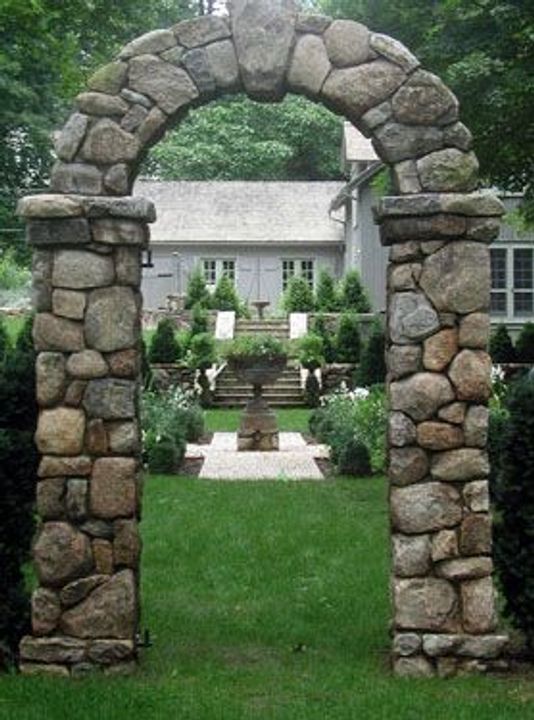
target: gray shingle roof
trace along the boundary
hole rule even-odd
[[[277,243],[289,244],[312,243],[330,244],[343,242],[343,226],[329,217],[329,207],[332,200],[344,185],[339,182],[158,182],[139,180],[135,186],[133,194],[151,199],[156,205],[158,219],[151,229],[151,243],[197,244],[202,243],[238,244]]]

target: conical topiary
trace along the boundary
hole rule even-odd
[[[371,312],[371,306],[365,290],[362,284],[359,273],[355,270],[347,272],[341,284],[341,302],[343,310],[359,313],[366,313]]]
[[[516,361],[516,352],[506,326],[504,324],[500,324],[492,334],[490,338],[489,347],[489,352],[494,363],[511,363]]]
[[[149,359],[151,363],[171,364],[177,362],[181,356],[181,349],[176,337],[174,324],[169,318],[164,318],[159,322],[151,343],[149,353]]]

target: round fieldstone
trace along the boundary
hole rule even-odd
[[[457,192],[475,190],[477,182],[479,166],[475,154],[471,152],[467,153],[454,148],[449,148],[429,154],[417,161],[417,168],[422,187],[425,191],[434,192]]]
[[[32,630],[35,635],[47,635],[54,631],[58,623],[61,612],[61,608],[57,593],[45,588],[38,588],[32,595]]]
[[[62,250],[56,253],[52,278],[52,282],[55,287],[75,289],[86,289],[105,286],[113,282],[115,273],[113,261],[111,257],[80,250]]]
[[[419,70],[402,86],[392,99],[392,106],[395,119],[399,122],[408,124],[431,125],[447,124],[456,119],[458,112],[458,102],[453,94],[437,76],[423,70]]]
[[[416,427],[412,420],[402,413],[394,412],[389,415],[389,431],[388,435],[390,444],[394,447],[403,447],[407,445],[411,445],[415,443],[417,436]]]
[[[123,162],[130,162],[136,159],[140,146],[138,139],[125,131],[111,119],[105,118],[93,125],[87,136],[81,152],[85,160],[99,164],[106,164],[111,165]]]
[[[288,84],[295,91],[314,96],[318,94],[331,68],[325,47],[320,37],[311,34],[303,36],[299,39],[295,48],[288,75]]]
[[[85,319],[85,336],[88,345],[97,350],[104,352],[111,352],[133,347],[137,342],[139,334],[140,318],[140,313],[136,297],[130,287],[115,286],[110,288],[95,290],[90,294]]]
[[[33,328],[33,337],[35,349],[39,351],[77,352],[82,350],[84,346],[83,329],[83,324],[74,321],[58,317],[48,313],[38,313],[35,317]]]
[[[108,372],[108,366],[101,353],[95,350],[86,350],[79,353],[75,353],[70,356],[67,362],[67,370],[70,376],[77,379],[88,380],[95,378],[105,377]]]
[[[136,383],[132,381],[113,379],[99,379],[88,382],[83,401],[84,407],[90,417],[111,420],[132,419],[135,415]]]
[[[74,456],[80,454],[83,448],[85,428],[85,414],[80,410],[72,408],[61,407],[53,410],[43,410],[39,416],[36,434],[36,441],[39,451],[44,454]]]
[[[462,318],[460,322],[459,337],[459,343],[460,347],[464,347],[478,349],[486,349],[488,344],[490,332],[490,316],[486,313],[472,313]]]
[[[435,451],[452,449],[460,447],[464,444],[464,435],[461,429],[457,426],[442,422],[427,421],[419,424],[417,427],[417,441],[421,447]]]
[[[391,492],[391,510],[393,527],[401,533],[414,534],[436,531],[456,526],[462,519],[462,507],[460,495],[456,489],[449,484],[432,482],[428,482],[400,488],[393,488]]]
[[[134,458],[98,458],[94,464],[90,488],[90,502],[91,512],[93,516],[104,519],[111,519],[123,517],[133,517],[136,512],[137,493],[136,482],[137,464]]]
[[[129,64],[129,80],[130,88],[153,99],[164,113],[171,115],[181,108],[187,105],[199,95],[198,91],[187,72],[161,60],[153,55],[147,54],[132,58]],[[119,162],[125,158],[118,158],[112,162]]]
[[[40,406],[46,407],[56,404],[62,400],[65,391],[66,381],[65,359],[63,354],[59,353],[55,353],[43,352],[38,355],[36,363],[36,386],[37,400]]]
[[[68,581],[86,574],[90,571],[92,564],[92,558],[90,542],[87,536],[65,522],[49,522],[44,524],[34,547],[34,559],[36,571],[40,582],[47,586],[62,586]]]
[[[492,535],[491,520],[488,513],[473,514],[473,513],[465,516],[461,524],[460,542],[460,550],[462,554],[466,556],[490,554],[492,546]]]
[[[485,477],[489,474],[489,464],[487,454],[483,451],[479,449],[469,448],[462,448],[435,454],[432,459],[431,470],[432,476],[437,480],[441,480],[446,482],[467,481]]]
[[[393,345],[387,354],[387,363],[388,371],[392,379],[398,379],[415,373],[422,369],[422,348],[418,345],[403,346],[397,345]]]
[[[464,582],[461,587],[462,606],[463,614],[463,622],[465,631],[469,633],[479,634],[493,631],[497,623],[497,619],[494,600],[495,596],[493,582],[489,576],[481,579]]]
[[[324,41],[329,58],[333,65],[339,67],[348,67],[362,64],[369,59],[369,50],[370,32],[364,25],[350,20],[336,20],[329,25],[324,34]]]
[[[423,362],[425,369],[436,372],[440,372],[446,368],[458,351],[458,334],[456,330],[448,328],[437,333],[426,340],[424,344],[424,351]]]
[[[436,331],[440,326],[438,314],[423,294],[414,292],[403,292],[394,294],[389,306],[389,328],[391,340],[398,344],[411,344],[427,337]]]
[[[480,243],[466,241],[450,242],[426,259],[420,279],[420,285],[437,310],[462,314],[468,314],[485,308],[489,305],[490,279],[489,251],[486,246]]]
[[[490,356],[483,351],[471,350],[463,350],[454,359],[449,370],[449,376],[455,386],[458,399],[475,402],[486,402],[490,397],[492,392],[491,379],[491,372],[492,362]]]
[[[416,421],[421,421],[431,418],[442,406],[450,403],[455,397],[451,384],[446,377],[433,373],[418,373],[408,378],[394,382],[390,385],[391,410],[403,412]]]
[[[427,454],[423,449],[416,447],[406,447],[402,448],[391,448],[389,456],[389,477],[392,484],[402,486],[416,483],[423,479],[428,473],[429,469],[429,463]]]
[[[435,578],[417,578],[415,579],[402,579],[394,582],[393,590],[395,613],[394,621],[397,628],[408,630],[429,630],[444,631],[455,629],[458,610],[458,599],[457,594],[452,584],[446,581]]]
[[[477,447],[484,448],[488,440],[489,418],[489,409],[485,406],[479,405],[475,405],[468,408],[464,423],[465,443],[469,447]]]
[[[430,569],[431,561],[430,553],[431,547],[430,539],[428,535],[409,536],[395,534],[392,539],[393,543],[393,571],[396,576],[403,577],[410,577],[423,576],[428,574]]]

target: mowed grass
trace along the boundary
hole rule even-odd
[[[236,432],[239,426],[242,410],[238,408],[232,409],[215,408],[205,411],[206,430],[213,432],[221,431],[232,432]],[[279,408],[275,409],[278,421],[280,431],[289,432],[300,432],[304,433],[308,432],[308,423],[311,411],[306,408],[295,407],[297,408]]]
[[[382,479],[342,480],[320,483],[226,483],[153,476],[146,481],[143,528],[144,546],[142,583],[144,627],[149,627],[155,644],[144,652],[137,676],[73,681],[12,676],[0,678],[0,718],[8,720],[125,720],[390,720],[498,720],[534,718],[534,685],[522,679],[466,678],[453,681],[394,679],[388,668],[388,572],[386,486]]]

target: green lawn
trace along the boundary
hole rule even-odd
[[[211,409],[206,411],[205,415],[206,421],[206,429],[213,432],[218,431],[223,431],[234,432],[238,430],[241,413],[241,409]],[[311,410],[304,408],[280,408],[276,410],[280,430],[288,432],[308,432],[308,422]]]
[[[386,485],[381,479],[355,480],[340,479],[326,483],[222,483],[165,477],[147,478],[145,496],[143,578],[143,625],[151,630],[155,645],[144,652],[138,676],[130,678],[103,678],[80,681],[15,677],[0,677],[0,718],[7,720],[251,720],[499,720],[534,718],[534,686],[525,679],[468,678],[452,681],[395,679],[388,670],[388,583]]]

